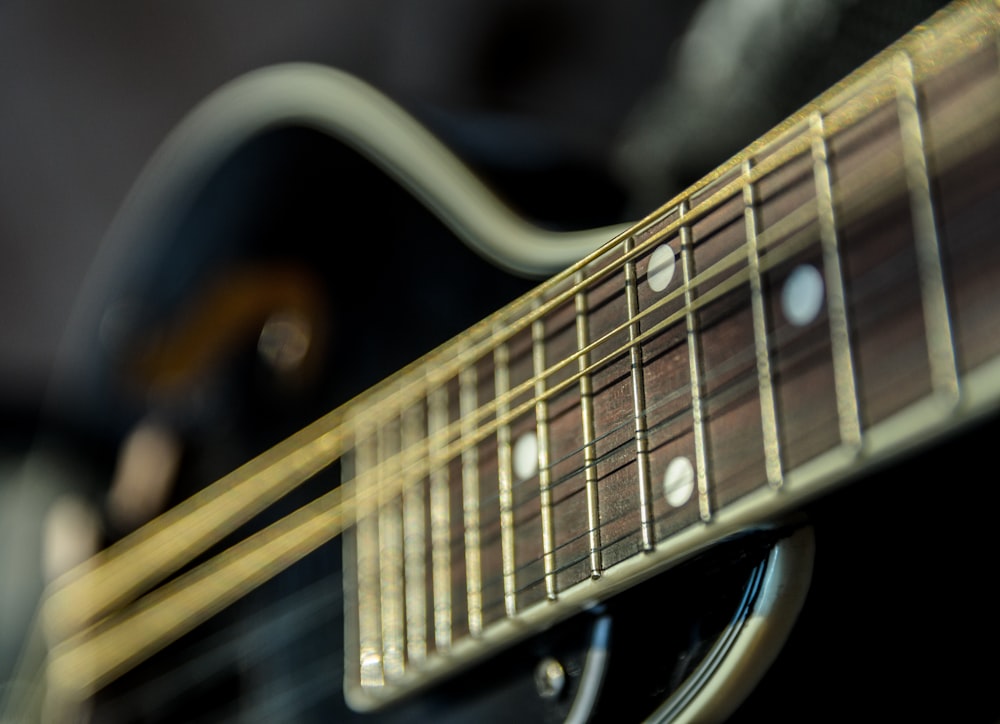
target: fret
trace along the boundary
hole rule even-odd
[[[751,162],[748,158],[743,164],[744,184],[743,191],[747,254],[758,384],[767,481],[774,489],[782,485],[782,468],[779,444],[776,409],[762,287],[757,239],[757,223],[753,185],[750,181]]]
[[[958,399],[959,386],[952,331],[941,256],[941,250],[931,195],[926,151],[912,64],[908,54],[901,52],[894,59],[897,108],[901,130],[903,160],[906,183],[909,193],[927,340],[932,385],[935,391],[951,399]]]
[[[513,484],[511,430],[508,418],[510,406],[506,396],[510,388],[509,369],[509,353],[507,344],[501,342],[494,351],[495,394],[498,401],[496,413],[498,424],[497,432],[498,488],[500,512],[501,558],[503,585],[504,608],[507,616],[514,616],[516,612],[516,566],[513,506]]]
[[[431,469],[429,474],[431,539],[431,555],[433,603],[434,638],[436,650],[444,651],[450,648],[452,641],[452,610],[451,589],[452,585],[450,487],[449,466],[443,465]],[[427,456],[431,456],[438,450],[434,440],[449,424],[449,404],[447,387],[441,386],[430,391],[428,398],[428,423]]]
[[[817,112],[810,116],[814,184],[815,188],[820,240],[822,251],[833,367],[840,440],[842,444],[858,448],[861,443],[861,424],[855,367],[851,349],[843,271],[841,265],[834,211],[831,177],[822,115]]]
[[[379,535],[377,512],[378,506],[374,496],[363,496],[359,499],[354,539],[356,548],[358,638],[360,658],[360,681],[363,686],[375,687],[384,685],[381,613]],[[352,455],[345,457],[345,464],[353,463],[354,471],[345,468],[346,480],[355,479],[361,474],[374,468],[377,462],[376,440],[373,434],[366,433],[359,435]]]
[[[532,366],[535,377],[534,391],[536,396],[535,415],[537,435],[539,498],[542,532],[542,556],[546,597],[550,600],[556,600],[554,524],[553,518],[552,489],[548,403],[544,397],[546,389],[546,380],[543,373],[546,369],[545,340],[545,330],[544,323],[540,317],[533,322],[531,327],[532,355]]]
[[[812,138],[809,124],[803,121],[790,131],[790,142],[808,141],[810,147],[786,162],[781,168],[760,176],[754,184],[755,213],[758,224],[756,235],[770,358],[770,370],[780,446],[780,462],[784,475],[841,444],[840,423],[827,299],[815,177],[815,163],[811,152]],[[755,160],[755,169],[766,160],[766,156]]]
[[[703,521],[709,521],[712,516],[712,508],[708,486],[708,471],[706,445],[706,435],[696,320],[693,304],[693,290],[691,281],[693,276],[693,243],[690,225],[684,224],[679,228],[681,244],[682,277],[684,288],[685,320],[688,352],[691,398],[691,411],[695,453],[695,462],[694,467],[698,497],[699,515]],[[681,201],[678,212],[681,221],[688,210],[688,201]]]
[[[529,327],[525,357],[527,378],[536,378],[542,369],[558,367],[538,384],[532,384],[531,394],[536,403],[542,394],[546,398],[543,406],[534,405],[530,421],[537,435],[538,420],[545,420],[539,443],[547,460],[534,487],[533,506],[536,512],[538,550],[541,566],[536,565],[530,580],[538,582],[536,595],[541,594],[537,600],[552,600],[553,595],[592,577],[590,522],[591,516],[588,506],[586,447],[581,423],[583,402],[580,395],[579,360],[562,364],[578,353],[576,294],[582,290],[574,286],[575,275],[550,292],[552,296],[563,296],[563,301],[540,317],[538,324]],[[596,480],[595,470],[588,473]]]
[[[516,543],[513,549],[513,567],[516,572],[516,585],[512,590],[518,612],[545,598],[542,546],[542,529],[538,479],[538,430],[534,411],[532,346],[530,325],[515,333],[506,341],[508,380],[509,389],[521,389],[518,394],[510,396],[506,407],[522,411],[509,419],[512,471],[509,504],[513,529],[516,533]]]
[[[645,410],[655,538],[664,541],[700,520],[696,492],[694,428],[692,424],[691,385],[682,275],[680,271],[681,241],[678,231],[663,236],[662,229],[677,228],[681,209],[675,208],[665,213],[651,226],[635,235],[636,244],[644,249],[636,259],[639,307],[642,317],[639,322],[643,338],[641,342],[646,396]],[[655,239],[655,245],[645,243],[650,239]]]
[[[1000,41],[987,44],[961,63],[943,70],[940,75],[923,80],[920,89],[923,129],[932,174],[936,216],[948,280],[949,302],[959,374],[965,375],[1000,355],[1000,339],[997,310],[1000,306],[996,280],[1000,274],[1000,244],[995,243],[996,229],[1000,228],[1000,196],[995,181],[1000,175],[1000,153],[992,142],[1000,113]],[[947,149],[957,142],[965,149],[958,159]]]
[[[375,482],[379,489],[378,532],[378,545],[380,565],[379,586],[380,590],[383,658],[383,668],[387,680],[399,679],[404,671],[405,657],[404,578],[402,509],[401,498],[394,492],[387,494],[382,491],[394,488],[391,482],[398,479],[401,472],[399,464],[400,440],[399,420],[394,420],[378,429],[376,436],[377,462],[383,464],[384,474],[378,476]]]
[[[469,633],[475,635],[481,633],[483,625],[483,609],[481,563],[480,531],[479,454],[476,445],[468,445],[461,454],[463,514],[468,618]],[[478,403],[476,367],[467,366],[459,373],[459,401],[461,421],[461,434],[463,438],[471,438],[476,432],[475,416]]]
[[[426,568],[427,542],[425,496],[427,489],[424,478],[403,485],[403,528],[406,649],[407,658],[412,662],[422,661],[427,655],[428,640],[427,621],[427,572]],[[424,404],[410,406],[403,412],[401,424],[401,449],[408,452],[417,449],[426,441],[424,413]]]
[[[653,519],[651,486],[649,470],[648,445],[645,411],[646,399],[641,345],[635,340],[640,334],[639,322],[635,321],[638,314],[638,298],[635,265],[634,260],[625,263],[625,282],[626,304],[629,324],[628,328],[629,342],[629,360],[631,367],[631,385],[635,439],[641,542],[643,549],[648,551],[654,549],[655,541]],[[629,252],[635,247],[635,240],[630,236],[624,243],[625,254]]]
[[[858,404],[862,430],[869,430],[883,420],[933,393],[918,265],[909,200],[906,192],[901,134],[898,113],[892,103],[877,107],[853,124],[827,135],[836,208],[840,213],[837,226],[837,240],[844,272],[848,322],[856,373]],[[873,191],[865,187],[872,174],[872,163],[877,165],[882,198],[874,205],[869,203]]]
[[[644,549],[637,490],[638,470],[635,441],[634,403],[625,300],[627,286],[624,268],[620,261],[623,245],[619,243],[587,268],[588,282],[585,289],[591,350],[596,472],[602,505],[601,526],[602,564],[605,574]]]
[[[753,309],[746,244],[745,205],[742,194],[736,194],[691,224],[693,301],[698,339],[702,409],[705,428],[705,451],[711,478],[712,506],[719,508],[767,484],[766,446],[764,438]],[[731,171],[733,179],[742,180],[742,168],[736,167]]]
[[[578,359],[580,402],[580,421],[582,429],[585,487],[586,491],[590,574],[592,578],[599,578],[603,570],[598,482],[596,462],[595,431],[593,399],[593,384],[590,372],[590,354],[585,352],[580,355]],[[578,271],[573,280],[578,289],[574,296],[576,341],[578,351],[586,349],[589,344],[588,306],[585,288],[585,276],[583,271]]]
[[[513,535],[515,529],[520,536],[520,527],[503,512],[500,491],[500,462],[495,414],[481,414],[482,405],[496,402],[494,344],[489,351],[469,366],[475,369],[477,412],[473,419],[471,440],[475,440],[478,490],[478,553],[482,626],[488,626],[491,622],[508,618],[507,606],[514,602],[505,589],[509,582],[505,578],[505,553],[516,553]],[[518,567],[507,561],[508,570],[513,573]],[[515,432],[513,424],[510,429],[512,440]],[[467,434],[463,439],[468,442],[470,438]],[[512,352],[508,341],[508,355]],[[515,380],[511,375],[510,384]]]

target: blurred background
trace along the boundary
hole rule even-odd
[[[89,266],[132,184],[165,136],[195,105],[219,86],[253,69],[281,62],[308,61],[345,69],[394,98],[443,139],[520,213],[548,227],[577,228],[637,219],[692,183],[946,3],[941,0],[564,0],[368,0],[359,3],[342,0],[235,0],[122,3],[105,0],[1,0],[0,5],[0,483],[0,578],[41,586],[37,551],[19,558],[14,549],[28,539],[37,550],[47,502],[38,502],[31,516],[20,517],[31,484],[8,484],[32,438],[64,334]],[[17,649],[16,629],[31,615],[32,598],[0,582],[0,663]],[[521,287],[461,289],[456,275],[456,293],[481,295],[483,310]],[[115,452],[104,451],[91,491],[104,491]],[[828,631],[825,609],[813,617],[814,629]],[[198,431],[218,429],[220,420],[208,414]],[[427,301],[429,315],[446,311],[436,297]],[[846,565],[830,589],[855,575]],[[871,565],[871,581],[882,575],[878,560]],[[152,445],[170,446],[152,430]],[[74,486],[76,471],[63,477]],[[399,332],[419,335],[419,326]]]
[[[13,1],[0,3],[0,349],[0,405],[14,421],[36,406],[86,270],[132,182],[165,135],[197,102],[221,84],[249,70],[277,62],[307,60],[342,68],[374,84],[427,123],[531,216],[568,226],[643,214],[686,183],[696,179],[938,7],[941,0],[898,0],[873,3],[835,0],[624,0],[612,4],[595,1],[451,0],[342,2],[241,0],[124,4],[99,0],[81,5],[70,0]],[[572,183],[548,183],[558,167]]]

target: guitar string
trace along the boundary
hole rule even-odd
[[[253,614],[254,623],[247,627],[231,622],[209,640],[199,642],[191,652],[174,653],[174,661],[160,661],[157,668],[164,672],[135,690],[120,694],[102,702],[102,707],[127,710],[130,701],[143,700],[147,709],[152,701],[168,701],[172,696],[184,691],[195,675],[199,681],[219,670],[227,663],[247,667],[255,661],[265,660],[278,644],[286,644],[292,636],[312,632],[321,635],[320,624],[332,626],[335,622],[320,618],[316,614],[339,601],[339,583],[334,575],[329,575],[307,587],[297,591]],[[343,665],[342,652],[331,650],[326,655],[295,668],[296,683],[307,677],[309,682],[306,688],[317,696],[336,694]],[[267,638],[267,645],[262,648],[248,648],[242,643],[248,635]],[[873,310],[877,316],[891,316],[891,310],[879,305],[865,306],[865,300],[858,298],[859,306]],[[522,584],[516,592],[520,595],[543,582],[544,578],[540,577]],[[557,567],[557,573],[586,560],[585,555]],[[805,336],[805,331],[787,324],[783,329],[793,336]],[[743,386],[744,391],[757,388],[752,374]],[[484,590],[500,585],[501,577],[484,583]],[[744,363],[753,357],[753,349],[748,347],[741,356]],[[892,268],[895,257],[883,262],[880,267]],[[484,608],[501,605],[502,595],[491,604],[485,604]],[[294,620],[290,626],[281,626],[281,618]],[[612,548],[617,541],[610,541],[604,548]],[[326,587],[317,594],[316,590],[322,585]]]
[[[354,481],[356,485],[361,483],[366,490],[370,488],[372,483],[384,474],[382,467],[386,467],[392,466],[396,468],[402,467],[404,473],[409,473],[409,477],[413,477],[413,465],[400,465],[395,461],[384,461],[383,466],[365,472],[368,473]],[[459,445],[463,444],[474,444],[495,430],[496,421],[489,425],[480,429],[471,443],[467,437],[459,441]],[[440,455],[432,461],[430,465],[436,464],[440,461],[450,459],[458,452],[452,444],[444,455]],[[559,392],[576,379],[570,379],[560,386],[556,386],[549,389],[547,394],[551,396]],[[613,352],[590,368],[594,369],[615,358],[619,352]],[[513,410],[510,419],[522,414],[533,403],[529,402],[527,406],[522,406]],[[669,320],[660,327],[650,330],[646,335],[645,339],[658,332],[660,328],[677,320]],[[706,296],[701,299],[701,303],[707,303],[710,297]],[[735,259],[730,258],[729,265],[735,264]],[[603,342],[603,338],[595,343],[599,344]],[[445,435],[438,435],[438,437],[444,439]],[[735,281],[742,281],[738,276]],[[421,469],[419,475],[425,472]],[[448,434],[449,430],[444,433]],[[429,464],[425,461],[425,465]]]
[[[264,659],[273,648],[274,642],[269,639],[268,647],[262,649],[245,647],[240,644],[248,634],[255,637],[268,636],[285,639],[300,629],[316,630],[321,622],[328,625],[332,623],[312,616],[305,617],[303,607],[311,605],[310,611],[317,613],[315,588],[317,584],[304,588],[254,614],[256,621],[248,631],[231,622],[224,631],[213,635],[212,640],[199,642],[193,651],[175,654],[175,659],[187,655],[188,661],[158,662],[158,668],[165,672],[152,681],[143,684],[138,691],[121,694],[102,702],[102,707],[110,706],[111,710],[127,708],[130,700],[142,699],[148,709],[151,701],[167,701],[184,690],[195,674],[202,680],[225,663],[220,657],[229,657],[224,660],[245,667],[254,661]],[[344,660],[340,652],[332,650],[325,656],[295,670],[295,681],[301,681],[303,676],[310,677],[309,689],[317,695],[336,694]],[[295,632],[274,625],[278,618],[287,616],[296,614]],[[329,576],[319,582],[337,589],[331,593],[339,598],[339,585],[334,576]],[[324,607],[335,604],[325,593],[322,600]],[[519,592],[539,583],[543,578],[527,583]],[[193,665],[197,671],[183,669]],[[210,666],[204,663],[205,659],[210,659]],[[488,581],[483,589],[491,587]]]
[[[877,314],[881,309],[883,312],[884,315],[884,310],[881,306],[875,305],[873,307]]]
[[[69,602],[73,599],[79,600],[81,596],[73,595],[58,596],[59,589],[67,587],[74,577],[80,579],[83,569],[73,572],[56,589],[56,595],[50,597],[49,610],[62,609],[64,620],[80,624],[151,583],[150,579],[174,568],[166,554],[169,539],[187,541],[177,552],[177,556],[193,555],[219,540],[222,531],[229,532],[306,477],[309,474],[286,475],[274,482],[274,490],[265,485],[265,491],[255,496],[249,496],[239,480],[229,480],[230,485],[212,486],[190,500],[190,504],[180,506],[143,529],[136,535],[130,536],[110,548],[92,563],[88,572],[92,590],[86,598],[100,610],[87,616],[85,612],[75,612]],[[387,385],[361,396],[326,418],[326,425],[310,429],[327,439],[331,459],[336,456],[343,441],[336,435],[338,424],[349,417],[360,423],[379,425],[384,421],[378,417],[372,418],[371,411],[381,411],[379,391],[382,397],[392,396],[400,400],[401,392]],[[707,213],[728,196],[733,196],[741,190],[744,179],[739,178],[692,208],[687,217],[692,223],[701,213]],[[199,512],[212,521],[211,529],[216,535],[208,535],[202,530],[196,539],[192,539],[189,531],[172,531],[173,527],[183,523]],[[463,354],[463,344],[458,344],[451,350],[453,358],[449,363],[457,369],[496,344],[495,337]],[[597,251],[548,284],[543,284],[536,293],[543,294],[550,288],[611,251],[616,245],[611,242],[605,249]],[[120,571],[112,562],[127,551],[140,548],[141,558],[146,562],[141,570]],[[771,166],[775,168],[805,149],[785,147],[754,171],[762,176]],[[571,292],[544,304],[532,315],[527,316],[522,325],[510,327],[508,337],[569,296]],[[432,374],[426,379],[411,383],[408,397],[418,398],[423,391],[444,380],[436,379]],[[93,589],[109,591],[109,580],[133,580],[132,585],[113,596],[106,593],[98,597]],[[215,497],[240,500],[240,505],[226,505],[224,501],[214,505],[208,512],[201,509],[214,502]],[[786,139],[780,134],[757,150],[764,151]],[[651,239],[629,257],[618,261],[624,264],[656,239]],[[590,283],[600,280],[614,265],[591,277]],[[281,462],[280,455],[278,461],[261,461],[261,465],[270,470],[275,462]],[[249,467],[240,470],[243,478],[252,475],[253,469]],[[838,126],[835,121],[827,124],[833,133]],[[231,495],[226,495],[229,487],[240,487]],[[482,323],[478,328],[496,327],[491,323]],[[228,511],[228,516],[215,513],[217,507],[223,512]],[[168,559],[165,563],[156,563],[160,557]],[[71,588],[79,589],[86,587],[78,583]],[[662,232],[666,234],[672,231],[669,227]],[[60,607],[60,598],[67,603]],[[863,83],[857,92],[861,93],[864,87]],[[420,361],[403,371],[414,368]],[[427,359],[434,359],[434,352]],[[500,312],[491,319],[499,318]],[[154,555],[161,550],[161,556]]]
[[[888,316],[888,312],[884,305],[873,305],[871,308],[875,310],[876,316]],[[544,579],[536,579],[535,581],[531,581],[519,590],[520,593],[525,588],[539,583]],[[488,580],[484,585],[484,590],[490,588],[490,582]],[[749,389],[754,389],[754,381],[750,379]],[[891,259],[888,263],[891,269]],[[897,301],[897,307],[898,305],[898,299]],[[858,321],[860,325],[860,319]]]
[[[197,660],[207,655],[201,651],[203,648],[200,644],[198,648],[194,653],[195,658],[192,663],[197,664]],[[274,609],[273,607],[264,619],[270,620],[275,614],[284,609]],[[307,599],[311,598],[311,590],[307,590],[297,592]],[[228,639],[225,644],[218,644],[219,648],[227,647],[232,648],[234,642]],[[147,698],[148,687],[142,688],[143,697]],[[270,624],[263,624],[261,625],[270,628]],[[182,687],[178,683],[178,690]],[[324,664],[317,664],[318,667]],[[286,604],[285,608],[289,608]],[[256,651],[252,653],[260,653]]]
[[[176,566],[168,560],[160,565],[150,565],[154,559],[149,554],[158,547],[154,544],[163,541],[164,536],[156,536],[156,532],[170,524],[181,524],[186,518],[185,513],[195,513],[200,505],[211,502],[213,495],[206,493],[190,506],[191,510],[177,510],[175,514],[164,518],[145,529],[143,533],[136,537],[131,536],[96,562],[96,567],[89,571],[93,576],[89,580],[96,585],[101,577],[100,569],[104,568],[104,579],[122,579],[121,575],[115,576],[116,570],[107,570],[105,565],[114,559],[117,555],[145,542],[147,538],[156,538],[151,544],[145,546],[141,552],[146,553],[143,557],[147,564],[143,576],[135,571],[124,571],[133,574],[126,577],[135,582],[116,596],[105,596],[103,609],[107,609],[110,605],[121,601],[143,589],[158,577],[162,577],[164,570],[172,570]],[[269,495],[260,496],[256,502],[251,502],[246,495],[239,496],[243,504],[239,506],[229,506],[229,515],[216,518],[214,530],[232,530],[269,503],[269,499],[278,497],[310,475],[298,470],[296,475],[280,475],[274,490],[266,491]],[[707,200],[694,207],[688,215],[687,219],[693,222],[702,213],[708,213],[719,198],[729,192],[735,192],[742,188],[741,183],[747,182],[753,183],[756,177],[752,174],[762,175],[770,170],[770,166],[779,167],[780,163],[775,163],[775,159],[781,159],[782,164],[786,158],[796,155],[800,149],[794,148],[796,139],[791,142],[770,157],[756,168],[747,180],[738,179],[717,192]],[[884,79],[879,77],[879,71],[884,71],[888,62],[884,57],[881,65],[874,68],[860,79],[852,89],[852,98],[847,102],[831,110],[831,116],[847,107],[867,90],[871,80],[875,77],[874,86],[884,85]],[[218,535],[211,537],[203,534],[197,539],[191,541],[178,552],[178,556],[191,555],[192,550],[203,550],[218,540]],[[584,267],[591,261],[595,260],[613,249],[615,244],[611,243],[605,250],[600,250],[555,279],[549,286],[553,285],[566,278],[572,273]],[[752,146],[748,151],[762,152],[782,141],[790,129],[786,129],[785,132],[777,134],[765,142]],[[838,121],[832,121],[826,124],[832,134],[837,131]],[[85,614],[76,616],[77,625],[94,616]],[[845,119],[842,124],[846,125],[852,122],[852,112],[843,113]],[[59,609],[58,602],[59,596],[55,595],[56,601],[49,601],[49,609]],[[68,620],[73,620],[67,604],[62,609]],[[822,112],[822,100],[813,106],[818,112]],[[547,304],[538,309],[537,315],[544,314]],[[382,390],[385,395],[393,392],[389,386]],[[462,354],[455,355],[459,365],[462,364]],[[543,293],[547,287],[544,283],[540,288],[539,293]],[[379,410],[381,406],[368,406],[369,411],[373,409]],[[93,585],[92,588],[106,589],[109,587]],[[657,218],[662,215],[658,212],[649,218]],[[213,487],[213,493],[225,492]],[[342,443],[342,440],[331,440],[330,443]],[[337,449],[339,444],[331,444],[330,448]],[[67,601],[72,597],[64,595],[63,600]],[[696,186],[689,194],[693,194],[698,190]],[[654,242],[651,238],[643,247]],[[919,43],[915,43],[917,51],[920,51]],[[70,576],[80,576],[80,571]],[[662,233],[670,233],[669,227]],[[369,422],[379,424],[377,419]],[[221,504],[214,507],[227,508]],[[637,248],[635,254],[639,253],[641,249]],[[529,323],[531,319],[526,319],[525,324]],[[337,428],[333,423],[330,428]],[[242,471],[249,474],[249,469]],[[57,595],[60,587],[56,586]],[[412,383],[409,387],[416,387]],[[641,223],[637,228],[643,227]],[[337,456],[333,454],[330,459]],[[58,615],[52,617],[58,619]],[[71,631],[73,626],[68,627]]]
[[[882,314],[886,313],[884,308],[882,307],[876,306],[871,307],[877,311],[881,310]],[[753,380],[750,380],[750,382],[749,389],[753,389]],[[530,582],[528,585],[531,586]]]
[[[214,570],[214,562],[210,561],[208,565],[197,570],[202,571],[202,575],[192,578],[191,574],[176,580],[180,583],[172,583],[148,595],[140,604],[140,610],[143,605],[151,605],[151,601],[155,603],[156,600],[163,600],[170,601],[174,591],[181,587],[187,586],[189,591],[196,583],[203,582],[208,578],[217,578],[222,571]],[[381,495],[380,486],[372,486],[364,489],[364,495],[353,492],[349,497],[349,501],[356,507],[366,497],[378,498]],[[325,500],[330,500],[336,507],[343,501],[342,494],[346,487],[336,489],[319,500],[320,507],[316,510],[321,510]],[[336,527],[331,525],[325,529],[325,534],[331,536],[340,530],[342,521],[341,517],[336,517],[330,524],[336,523]],[[238,560],[241,549],[235,547],[225,554],[221,554],[223,558],[234,558]],[[120,635],[116,638],[121,639],[117,645],[110,648],[117,648],[121,651],[131,637]],[[235,587],[230,589],[230,597],[238,597],[239,591]],[[186,619],[192,626],[196,617],[191,617]],[[306,521],[315,520],[315,516],[307,516]],[[55,659],[58,662],[61,658],[57,655]],[[92,635],[96,632],[90,631],[87,635]],[[347,482],[356,484],[357,480]],[[251,539],[250,544],[252,548],[253,541]],[[99,630],[105,627],[98,627]],[[106,635],[106,631],[101,634]],[[54,654],[59,653],[54,650]],[[134,641],[138,639],[131,639]]]
[[[514,396],[525,390],[534,382],[549,375],[562,367],[558,365],[550,368],[537,377],[528,380],[520,386],[509,392],[507,397],[501,396],[495,398],[488,404],[478,409],[475,413],[477,417],[486,413],[492,413],[497,406],[498,402]],[[481,426],[477,429],[482,432],[470,440],[466,439],[469,445],[479,442],[493,432],[497,423],[503,424],[518,416],[527,410],[529,403],[512,412],[508,417],[499,419],[486,426]],[[588,347],[585,352],[591,351],[593,347],[599,346],[608,338],[621,331],[628,323],[608,333],[605,338],[596,341],[592,347]],[[453,428],[460,427],[460,421],[456,421],[454,425],[441,432],[439,436],[444,439],[453,436]],[[569,357],[566,361],[573,362],[580,354]],[[646,310],[645,314],[655,310],[659,305],[655,305],[652,309]],[[379,471],[375,470],[372,477],[377,477]],[[693,283],[703,281],[702,279],[694,279]],[[393,460],[392,464],[396,465],[398,461]],[[744,255],[736,253],[737,258]],[[742,262],[742,258],[733,261]],[[773,227],[770,232],[777,231]],[[449,454],[454,451],[449,448]],[[393,411],[392,415],[399,414]],[[645,315],[640,315],[640,319]],[[600,362],[595,366],[600,366]],[[564,366],[561,361],[560,365]]]
[[[331,525],[323,531],[321,535],[325,540],[335,530],[340,530],[343,526],[344,518],[343,511],[345,507],[351,510],[356,510],[359,500],[364,498],[356,492],[352,493],[351,499],[346,502],[336,494],[342,492],[343,488],[338,488],[323,498],[319,499],[321,503],[327,498],[336,501],[336,507],[332,510],[322,511],[333,515],[333,518],[329,521]],[[190,584],[187,576],[177,580],[182,582],[181,588],[187,590],[189,594],[187,599],[191,598],[190,592],[194,589],[194,585]],[[128,626],[122,624],[127,624],[128,620],[127,618],[125,621],[116,623],[116,628],[111,629],[111,634],[116,630],[120,632],[124,630],[127,632]],[[229,550],[233,552],[231,557],[237,559],[231,563],[239,562],[240,557],[239,544],[232,549]],[[319,516],[311,515],[308,510],[306,513],[306,521],[315,524]],[[142,601],[145,602],[149,599],[153,600],[153,603],[156,603],[155,599],[167,594],[160,594],[159,592],[155,592]],[[294,554],[296,558],[310,545],[307,541],[304,548],[300,548],[298,553]],[[737,274],[737,282],[741,283],[746,280],[742,278],[743,274]],[[221,558],[223,559],[227,558],[226,554],[222,554],[212,562],[213,564]],[[203,606],[204,602],[200,593],[194,597],[202,602]],[[100,636],[105,636],[109,633],[108,629],[100,632]],[[174,587],[169,584],[164,589],[160,589],[161,592]],[[225,561],[220,565],[222,566],[229,565],[231,562]],[[213,570],[210,572],[214,575],[219,573],[222,571]],[[196,584],[199,580],[204,580],[199,577],[195,577],[194,580]],[[170,599],[168,595],[166,598],[161,599],[169,602]],[[57,662],[61,659],[58,654],[55,658]],[[194,625],[189,619],[186,625]],[[769,255],[769,257],[773,260],[775,254]],[[126,634],[126,640],[132,638]],[[120,639],[118,642],[119,645],[124,642]],[[121,639],[122,637],[118,636],[113,638]],[[263,560],[267,561],[267,556],[265,556]],[[140,605],[140,609],[142,609],[144,605]],[[214,565],[210,568],[214,569]],[[229,595],[233,595],[231,592]]]
[[[216,484],[205,489],[132,535],[115,544],[90,562],[87,567],[72,572],[55,587],[46,604],[46,625],[56,632],[75,629],[153,582],[154,578],[175,569],[178,560],[196,555],[312,474],[339,456],[352,430],[343,428],[344,421],[350,419],[355,427],[383,424],[388,418],[386,401],[364,393],[358,398],[334,411],[279,447],[287,448],[290,455],[273,448]],[[492,346],[488,339],[463,356],[460,343],[451,366]],[[424,394],[437,383],[432,373],[409,385],[411,391],[418,388]],[[381,389],[384,397],[393,399],[396,406],[403,392],[388,384]],[[281,464],[293,457],[306,464],[291,471],[280,471]],[[319,447],[324,455],[320,460],[310,459],[305,445]],[[121,559],[128,550],[139,564],[131,566]],[[256,480],[261,491],[247,492],[250,480]],[[115,590],[110,584],[114,581],[128,581],[128,586]],[[455,435],[454,425],[443,431],[442,438]],[[79,610],[77,602],[86,601],[92,610]],[[542,306],[540,313],[557,303],[557,299]],[[493,408],[477,410],[477,415],[489,414]],[[376,410],[380,415],[374,419],[366,411]],[[589,281],[595,283],[600,277],[594,274]],[[262,480],[268,472],[273,481]],[[174,531],[183,524],[188,530]],[[518,388],[512,394],[520,394],[524,389]],[[192,527],[199,534],[191,537]],[[711,205],[711,199],[700,206]]]

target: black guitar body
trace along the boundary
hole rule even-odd
[[[291,127],[264,133],[226,161],[172,226],[152,228],[117,266],[119,274],[89,306],[118,310],[113,335],[78,328],[76,339],[92,338],[85,386],[57,384],[47,443],[72,453],[91,479],[108,480],[118,442],[137,421],[151,414],[171,425],[185,442],[182,471],[170,502],[177,502],[489,313],[534,284],[497,270],[458,242],[411,197],[353,153],[318,133]],[[93,722],[219,721],[559,721],[582,713],[604,721],[632,721],[679,712],[660,709],[672,694],[711,672],[721,637],[731,636],[753,614],[774,545],[804,523],[800,520],[733,540],[409,699],[369,715],[349,711],[340,692],[344,665],[340,540],[333,541],[101,691],[92,703]],[[993,527],[997,473],[988,464],[996,426],[991,424],[826,499],[807,512],[816,532],[816,570],[807,601],[787,645],[734,719],[778,721],[931,718],[984,721],[1000,717],[1000,705],[992,691],[1000,643]],[[327,335],[317,335],[318,372],[289,384],[257,353],[259,327],[235,339],[195,385],[165,399],[152,396],[134,367],[137,354],[233,269],[284,270],[321,292]],[[615,192],[592,175],[556,164],[522,173],[498,170],[515,202],[537,199],[538,190],[556,188],[577,199],[570,216],[563,207],[549,213],[583,226],[619,221]],[[339,483],[335,465],[294,492],[239,534],[257,530]],[[98,502],[105,492],[98,484],[89,493]]]
[[[173,228],[153,228],[118,266],[120,282],[107,286],[107,299],[87,301],[128,321],[117,325],[113,343],[91,344],[90,384],[72,387],[89,393],[70,407],[63,397],[49,421],[48,445],[71,451],[93,479],[110,479],[114,449],[132,424],[150,414],[170,422],[183,434],[186,452],[173,504],[337,404],[374,383],[534,285],[496,269],[462,246],[418,203],[355,154],[322,135],[302,128],[267,132],[233,156],[193,198],[190,210]],[[341,695],[344,632],[340,540],[327,545],[103,690],[93,701],[93,720],[102,722],[420,720],[455,721],[564,720],[580,698],[574,714],[618,720],[648,717],[695,670],[715,643],[751,615],[773,542],[782,532],[743,538],[530,640],[413,699],[371,715],[351,713]],[[305,282],[323,290],[331,331],[322,354],[322,373],[298,388],[283,383],[256,351],[258,328],[226,350],[223,364],[207,370],[196,386],[148,410],[148,395],[130,369],[138,350],[185,313],[190,300],[240,268],[295,269]],[[338,483],[336,465],[291,494],[238,535],[260,529]],[[548,660],[559,662],[563,678],[546,682],[539,666]],[[580,175],[555,167],[548,172],[563,184]],[[609,220],[591,203],[589,223]],[[104,490],[90,491],[99,502]]]
[[[87,303],[114,311],[115,335],[90,346],[89,382],[55,401],[45,444],[73,457],[89,479],[110,480],[116,447],[135,421],[151,415],[172,425],[185,440],[182,472],[170,503],[177,503],[228,470],[458,332],[534,284],[497,270],[460,244],[414,200],[359,157],[321,134],[303,129],[286,129],[261,135],[228,160],[192,199],[190,211],[171,228],[154,228],[117,264],[118,280],[106,286],[107,298]],[[371,715],[350,712],[341,695],[344,632],[340,540],[327,545],[101,691],[91,704],[94,722],[421,720],[457,721],[564,720],[570,713],[616,720],[648,717],[699,665],[722,635],[731,635],[752,612],[777,532],[742,538],[569,621],[410,700]],[[132,367],[140,349],[186,314],[191,300],[205,297],[204,290],[241,268],[295,270],[304,282],[322,290],[331,331],[321,355],[322,373],[295,387],[280,379],[257,351],[258,327],[226,348],[223,362],[206,370],[196,385],[164,400],[144,390]],[[234,540],[278,519],[339,482],[335,465],[250,523]],[[548,172],[563,184],[580,175],[556,167]],[[546,679],[540,665],[557,661],[563,673]],[[99,485],[88,492],[97,503],[106,492]],[[77,335],[99,338],[95,330],[77,330]]]

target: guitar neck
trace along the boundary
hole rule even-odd
[[[995,314],[1000,264],[998,201],[1000,81],[995,8],[984,2],[951,12],[922,34],[912,35],[621,237],[356,401],[344,473],[357,489],[357,519],[346,560],[353,579],[354,651],[351,694],[360,707],[395,695],[437,671],[434,652],[448,652],[454,663],[473,659],[491,648],[480,641],[507,641],[573,612],[749,526],[760,526],[883,462],[992,410],[1000,396],[1000,328]]]

